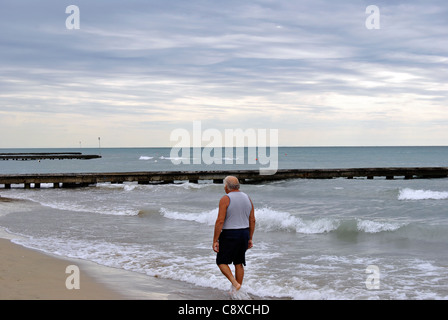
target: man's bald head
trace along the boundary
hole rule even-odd
[[[224,184],[226,188],[230,191],[239,190],[240,186],[239,180],[236,177],[232,176],[227,176],[224,180]]]

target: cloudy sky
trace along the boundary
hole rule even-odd
[[[101,136],[101,147],[134,147],[171,146],[170,133],[177,128],[192,130],[192,121],[201,121],[202,129],[278,129],[280,145],[313,146],[412,145],[448,145],[448,1],[395,1],[247,0],[134,0],[56,1],[0,0],[0,148],[19,147],[79,147],[96,147]],[[80,29],[67,29],[66,20],[73,22],[65,9],[70,5],[77,5],[80,11]],[[379,8],[379,29],[369,29],[365,25],[370,16],[365,10],[371,4]]]

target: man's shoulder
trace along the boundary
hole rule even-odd
[[[226,195],[230,198],[228,199],[232,198],[229,196],[232,195],[234,199],[239,201],[241,199],[249,199],[247,200],[251,201],[250,196],[245,193],[241,191],[237,191],[239,192],[231,192],[228,194]]]
[[[237,194],[244,197],[245,195],[245,197],[249,197],[246,193],[242,191],[239,191],[235,193]]]

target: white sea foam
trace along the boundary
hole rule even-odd
[[[368,233],[376,233],[386,231],[393,231],[397,230],[404,225],[403,223],[399,223],[383,222],[379,221],[363,220],[358,220],[357,223],[357,227],[359,231],[362,231]]]
[[[59,202],[41,201],[40,203],[45,206],[55,209],[63,210],[67,210],[77,212],[84,212],[88,213],[92,212],[94,213],[111,215],[126,216],[137,216],[140,210],[129,208],[124,206],[122,207],[118,206],[111,208],[107,205],[99,205],[91,206],[83,204],[70,202]]]
[[[187,190],[192,189],[199,189],[211,187],[214,187],[214,184],[210,183],[197,183],[183,182],[181,183],[176,183],[169,185],[160,185],[161,188],[169,188],[173,187],[178,188],[182,188]]]
[[[119,184],[103,183],[99,183],[95,186],[98,188],[114,189],[118,190],[122,190],[127,192],[135,190],[137,188],[143,188],[147,189],[153,187],[150,185],[139,185],[135,183],[123,183]]]
[[[164,160],[173,160],[177,161],[182,160],[187,160],[191,158],[179,157],[170,157],[160,156],[159,159]]]
[[[227,161],[231,161],[238,160],[241,158],[236,157],[238,158],[223,157],[222,160]]]
[[[155,157],[147,156],[140,156],[139,160],[150,160],[154,158]]]
[[[336,220],[327,218],[319,218],[306,220],[287,212],[278,211],[267,208],[256,209],[257,228],[267,231],[286,231],[309,234],[324,233],[336,230],[340,223]]]
[[[398,196],[398,200],[443,200],[448,199],[448,192],[435,191],[429,190],[418,190],[407,188],[403,189],[401,189]]]
[[[170,211],[162,207],[160,210],[161,215],[166,218],[175,220],[179,220],[192,221],[204,224],[210,225],[214,225],[218,213],[218,209],[216,208],[212,210],[198,213],[185,213],[174,211]]]
[[[192,158],[182,157],[181,157],[161,156],[160,155],[159,159],[164,160],[170,160],[177,161],[184,160],[188,160],[188,162],[195,160],[196,158],[190,157]],[[223,163],[231,161],[232,163],[241,159],[237,157],[234,158],[228,157],[217,158],[219,157],[214,157],[212,158],[215,163]],[[140,156],[140,160],[149,160],[153,158],[153,157]]]
[[[58,190],[58,197],[52,197],[46,196],[47,194],[43,192],[34,192],[32,189],[27,192],[24,191],[19,194],[15,194],[14,197],[20,199],[28,200],[53,209],[77,212],[96,213],[101,214],[114,215],[133,216],[138,215],[140,209],[129,207],[125,203],[112,206],[105,200],[101,199],[101,197],[91,197],[93,198],[85,197],[85,201],[79,201],[78,199],[69,197],[70,191],[66,190]],[[125,188],[125,186],[120,186],[119,188]],[[80,190],[80,194],[84,193]]]

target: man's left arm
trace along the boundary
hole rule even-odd
[[[248,249],[252,248],[253,246],[253,240],[252,240],[255,229],[255,225],[256,221],[254,211],[254,206],[252,202],[252,200],[250,200],[252,207],[249,217],[249,236]]]

